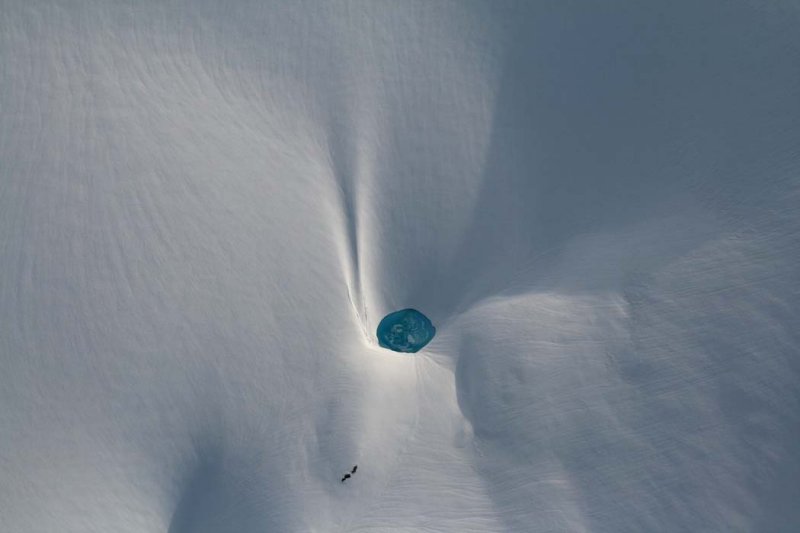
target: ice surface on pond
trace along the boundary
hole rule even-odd
[[[397,352],[414,353],[419,351],[431,341],[436,331],[430,320],[422,313],[414,309],[405,309],[388,314],[379,324],[377,334],[380,346]]]

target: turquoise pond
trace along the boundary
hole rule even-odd
[[[382,319],[377,329],[377,336],[380,346],[396,352],[409,353],[414,353],[419,351],[431,341],[435,335],[436,329],[428,318],[420,312],[414,309],[405,309],[388,314]]]

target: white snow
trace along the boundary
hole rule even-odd
[[[800,74],[800,10],[795,2],[402,2],[5,0],[0,2],[0,531],[9,533],[351,531],[556,532],[797,531],[800,519]],[[410,306],[432,319],[438,336],[415,356],[380,349],[373,334],[383,315]],[[359,471],[344,484],[339,478],[356,463]]]

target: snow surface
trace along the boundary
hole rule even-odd
[[[794,532],[800,525],[800,9],[795,1],[557,2],[302,1],[0,0],[0,531],[5,533],[354,531],[555,532]],[[423,310],[438,328],[435,340],[413,358],[379,348],[373,335],[381,316],[406,306]],[[359,472],[342,485],[339,477],[356,463]]]

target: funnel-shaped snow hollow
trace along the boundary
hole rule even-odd
[[[412,353],[419,351],[434,337],[436,330],[430,320],[420,312],[414,309],[405,309],[388,314],[383,318],[377,329],[377,335],[380,346],[397,352]]]

